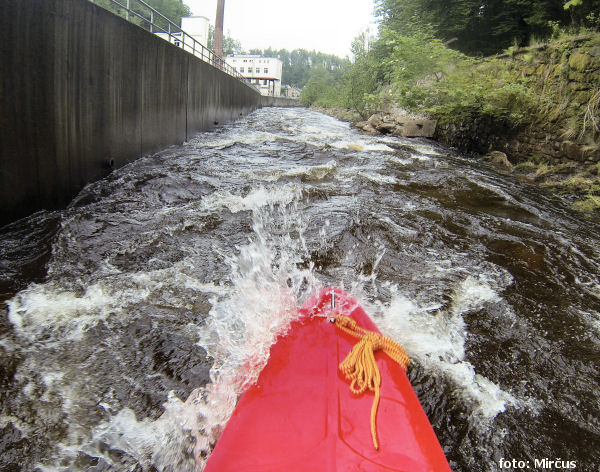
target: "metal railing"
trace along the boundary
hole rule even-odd
[[[122,13],[127,20],[133,22],[135,18],[139,19],[142,23],[140,26],[160,36],[167,35],[164,39],[223,71],[241,81],[248,86],[256,90],[259,90],[223,59],[183,30],[160,12],[142,0],[121,0],[126,3],[124,4],[117,0],[110,0],[110,2],[121,9],[118,13]],[[134,9],[135,5],[141,6],[142,13]],[[97,3],[93,0],[89,0],[93,3]],[[157,23],[159,20],[161,24]]]

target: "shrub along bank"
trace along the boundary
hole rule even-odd
[[[514,172],[522,173],[559,193],[574,193],[580,197],[575,206],[583,210],[600,209],[600,41],[600,34],[569,38],[528,48],[510,49],[505,54],[474,63],[463,70],[455,70],[437,90],[429,90],[429,96],[417,107],[439,119],[437,139],[460,148],[485,154],[494,151],[503,151],[514,166]]]
[[[407,36],[385,31],[376,44],[385,44],[386,54],[378,56],[372,52],[359,54],[338,81],[312,79],[321,86],[318,92],[308,84],[303,97],[306,104],[335,107],[351,110],[365,119],[378,111],[399,107],[438,120],[435,138],[460,149],[494,156],[507,169],[553,189],[557,193],[577,194],[576,208],[596,212],[600,206],[600,35],[596,33],[566,37],[550,43],[523,48],[512,47],[502,54],[482,59],[471,58],[450,49],[440,41],[422,32]],[[505,154],[508,159],[499,159],[499,153]]]

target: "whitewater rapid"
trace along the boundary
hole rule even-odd
[[[413,361],[409,376],[455,471],[500,471],[500,458],[528,459],[557,458],[577,462],[577,470],[598,471],[600,445],[598,348],[600,331],[600,243],[595,224],[572,213],[568,206],[447,148],[428,141],[364,135],[333,118],[309,110],[267,108],[182,144],[140,159],[87,186],[65,211],[41,213],[1,229],[2,291],[5,302],[0,342],[4,378],[0,422],[2,434],[0,467],[47,471],[94,470],[200,471],[245,386],[254,381],[267,360],[270,346],[297,315],[296,308],[318,288],[335,284],[353,292],[383,332],[403,345]]]

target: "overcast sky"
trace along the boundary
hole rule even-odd
[[[224,30],[233,38],[239,40],[246,51],[253,48],[265,49],[270,46],[274,49],[292,49],[301,48],[334,54],[343,57],[350,54],[351,40],[371,25],[371,32],[376,32],[373,15],[373,0],[225,0]],[[217,0],[183,0],[191,9],[193,15],[206,16],[214,26]]]

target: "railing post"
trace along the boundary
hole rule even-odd
[[[127,0],[126,5],[126,19],[129,21],[130,2],[130,0]]]
[[[150,10],[150,32],[153,32],[153,27],[154,19],[153,10]]]

